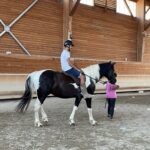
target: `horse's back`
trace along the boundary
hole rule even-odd
[[[36,90],[37,88],[38,90],[40,81],[41,76],[44,76],[42,75],[43,73],[48,71],[52,72],[54,71],[50,70],[46,69],[48,70],[43,70],[35,71],[29,74],[27,78],[30,78],[31,80],[31,82]]]
[[[43,78],[47,77],[51,78],[51,77],[59,79],[63,81],[66,80],[70,80],[68,79],[73,80],[71,79],[73,78],[68,75],[62,72],[56,71],[50,69],[47,69],[43,70],[35,71],[29,74],[28,77],[31,77],[33,81],[34,80],[38,80],[42,77],[45,77]]]
[[[36,91],[37,90],[40,89],[38,88],[45,89],[46,91],[50,91],[49,90],[55,88],[53,87],[61,88],[65,86],[67,84],[72,83],[76,83],[74,79],[75,78],[71,78],[73,77],[67,75],[62,72],[52,70],[48,69],[44,70],[35,71],[28,75],[31,79],[31,83]],[[46,90],[47,88],[48,90]]]

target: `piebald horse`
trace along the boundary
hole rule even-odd
[[[32,93],[34,89],[37,95],[37,98],[34,105],[35,120],[34,124],[38,127],[48,123],[48,118],[42,106],[46,98],[49,94],[52,94],[57,97],[64,98],[75,98],[75,101],[72,112],[70,116],[69,121],[70,125],[75,125],[75,121],[74,120],[75,114],[79,106],[80,102],[83,97],[82,93],[81,92],[79,84],[70,76],[67,75],[62,72],[59,72],[51,70],[39,70],[41,71],[36,71],[29,74],[26,80],[25,86],[25,90],[21,100],[17,106],[16,109],[17,112],[25,112],[27,109],[29,105],[32,98]],[[96,88],[96,84],[102,77],[106,77],[109,81],[114,80],[116,81],[116,74],[114,68],[114,64],[116,64],[111,62],[108,62],[104,63],[91,65],[87,67],[82,69],[85,75],[86,81],[85,83],[87,88],[88,93],[93,94],[94,94],[95,88]],[[93,118],[91,102],[92,102],[92,98],[85,98],[86,103],[89,117],[89,121],[93,126],[97,123],[95,119]],[[42,122],[40,122],[39,113],[40,112],[41,112],[42,120]]]

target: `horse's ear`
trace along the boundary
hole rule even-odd
[[[117,63],[115,62],[111,62],[112,65],[115,65]]]
[[[109,61],[110,64],[115,65],[117,63],[115,62]]]

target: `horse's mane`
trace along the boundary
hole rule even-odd
[[[89,66],[88,66],[84,68],[82,68],[83,72],[88,75],[94,78],[98,78],[98,80],[100,76],[99,71],[100,69],[98,64],[94,64]]]

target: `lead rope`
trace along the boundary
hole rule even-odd
[[[88,75],[83,72],[80,72],[84,75],[87,76],[92,79],[96,81],[96,84],[98,82],[104,85],[106,82],[106,81],[99,80],[92,77]]]

